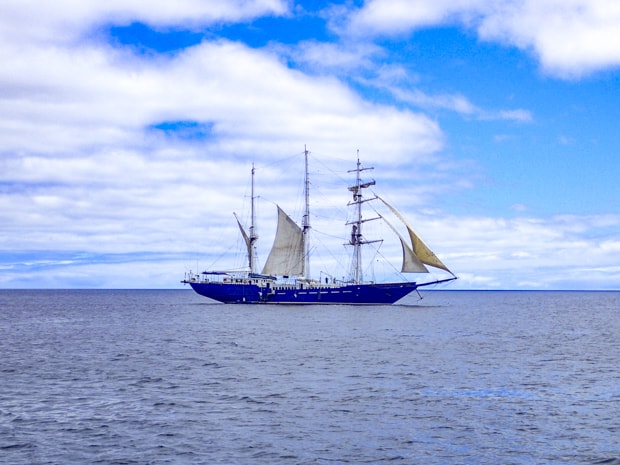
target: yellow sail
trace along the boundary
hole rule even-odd
[[[442,269],[454,275],[447,267],[422,240],[415,232],[401,213],[381,197],[377,197],[399,218],[406,227],[409,234],[413,251],[419,261],[427,265]]]
[[[412,249],[405,240],[391,223],[381,215],[379,215],[398,237],[400,240],[402,248],[402,265],[401,272],[406,273],[428,273],[429,271],[416,255]]]

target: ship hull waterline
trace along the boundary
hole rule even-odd
[[[212,283],[189,282],[193,290],[200,295],[222,303],[235,304],[303,304],[307,305],[316,304],[367,305],[387,305],[395,303],[421,286],[413,282],[378,284],[354,284],[336,287],[312,288],[303,289],[296,286],[277,288],[262,287],[254,284]]]

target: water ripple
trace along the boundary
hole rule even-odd
[[[383,464],[620,464],[620,451],[616,438],[620,429],[620,376],[618,372],[620,320],[619,293],[505,293],[433,292],[426,298],[433,306],[357,307],[268,307],[208,305],[188,291],[0,291],[0,463],[13,464],[329,464],[366,463]]]

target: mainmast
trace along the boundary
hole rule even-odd
[[[304,187],[305,201],[305,209],[303,219],[303,231],[304,253],[304,268],[303,273],[305,280],[310,280],[310,243],[309,239],[310,229],[310,214],[309,191],[310,186],[308,164],[308,155],[309,153],[305,145],[304,147],[305,165],[305,183]]]
[[[354,221],[346,223],[352,225],[352,230],[349,244],[353,246],[352,276],[354,283],[359,284],[363,281],[362,270],[361,249],[361,245],[369,242],[363,240],[362,229],[362,223],[369,220],[362,220],[362,203],[367,202],[363,198],[362,190],[376,184],[375,181],[371,180],[367,182],[362,182],[361,176],[361,172],[374,169],[373,167],[365,168],[361,167],[358,149],[357,156],[357,165],[355,170],[348,170],[349,173],[356,172],[356,180],[355,184],[347,189],[353,193],[353,201],[347,205],[354,205],[356,210],[356,216]]]
[[[250,273],[255,273],[256,271],[255,248],[254,244],[258,238],[255,228],[255,197],[254,193],[255,177],[255,168],[253,163],[251,173],[251,224],[249,230],[250,231],[249,238],[248,253]]]

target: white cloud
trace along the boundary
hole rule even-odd
[[[472,17],[477,15],[477,11],[490,3],[484,0],[436,0],[432,2],[421,0],[370,0],[353,15],[345,27],[348,34],[361,36],[366,35],[399,35],[406,34],[415,29],[456,20],[461,21],[469,21]]]
[[[495,113],[488,116],[489,119],[499,119],[508,120],[525,123],[533,122],[533,117],[530,111],[522,109],[517,109],[515,110],[501,110]]]
[[[301,177],[292,172],[299,169],[304,142],[321,162],[327,161],[342,172],[351,167],[358,146],[366,163],[392,167],[385,175],[392,195],[413,210],[422,201],[410,199],[414,193],[429,201],[444,192],[470,186],[465,172],[457,182],[452,176],[464,163],[438,170],[450,163],[439,155],[444,138],[438,123],[424,114],[366,101],[342,81],[329,75],[329,68],[353,69],[370,65],[383,51],[373,46],[305,43],[291,55],[310,66],[325,56],[323,72],[315,75],[289,69],[277,48],[255,49],[228,41],[207,41],[171,56],[142,56],[86,38],[102,23],[142,21],[162,28],[186,21],[201,23],[244,20],[259,15],[287,15],[288,2],[176,2],[173,12],[169,2],[56,2],[52,7],[27,1],[0,4],[0,157],[0,249],[6,252],[0,286],[56,286],[169,287],[195,255],[210,260],[227,255],[238,234],[230,210],[240,211],[247,200],[250,164],[259,166],[258,188],[265,200],[283,200],[287,208],[295,207],[290,195]],[[606,270],[618,261],[619,241],[614,238],[596,239],[597,228],[617,227],[616,216],[560,217],[549,220],[446,217],[425,211],[418,214],[421,234],[462,278],[458,285],[501,287],[508,283],[533,281],[523,269],[566,269],[578,262],[582,272]],[[486,113],[460,94],[431,95],[394,86],[394,94],[420,108],[442,108],[468,115],[529,121],[532,115],[521,109]],[[438,21],[446,3],[439,2],[423,11],[420,21]],[[458,2],[447,8],[452,16],[469,11],[479,3]],[[399,84],[402,68],[387,66],[381,72]],[[174,122],[189,122],[189,136],[174,133]],[[540,281],[545,286],[559,285],[554,275],[542,271]],[[268,244],[271,231],[267,225],[260,233]],[[473,21],[474,15],[461,14],[459,21]],[[281,161],[292,156],[298,158],[293,164]],[[268,201],[260,214],[268,218]],[[157,129],[167,121],[171,131]],[[194,122],[200,135],[192,136]]]
[[[520,109],[512,110],[501,110],[497,111],[485,110],[475,105],[466,97],[460,94],[429,94],[424,92],[419,89],[407,89],[396,83],[390,83],[380,78],[368,82],[386,90],[399,101],[427,110],[434,110],[438,109],[452,111],[467,116],[481,120],[505,120],[526,123],[530,123],[533,119],[532,113],[527,110]]]
[[[345,149],[342,143],[347,139],[371,150],[375,148],[378,131],[396,145],[385,148],[394,152],[394,160],[399,158],[398,152],[408,143],[419,153],[433,152],[439,148],[439,131],[435,123],[421,115],[366,103],[338,81],[328,78],[311,78],[289,69],[274,55],[228,42],[206,42],[174,57],[152,62],[134,58],[113,50],[84,47],[78,49],[38,48],[4,53],[4,62],[13,64],[0,71],[0,81],[6,90],[2,100],[4,111],[0,121],[0,134],[5,151],[66,154],[78,149],[106,146],[139,146],[145,144],[144,127],[164,121],[192,120],[212,125],[213,144],[226,153],[248,153],[256,151],[256,144],[278,146],[283,142],[308,140],[318,134],[329,141],[336,153]]]
[[[133,22],[142,22],[155,27],[169,27],[181,24],[185,27],[199,26],[211,23],[244,21],[267,15],[286,15],[289,11],[289,2],[285,0],[179,0],[172,2],[165,0],[153,0],[146,2],[139,0],[108,0],[104,2],[93,0],[59,0],[52,3],[35,0],[5,0],[0,5],[0,35],[5,41],[66,44],[74,44],[84,35],[94,28],[107,24],[127,25]]]
[[[395,87],[391,87],[390,90],[393,95],[400,100],[407,102],[420,107],[429,109],[437,108],[450,110],[459,113],[469,115],[481,112],[478,108],[468,100],[465,96],[457,94],[452,94],[430,95],[418,89],[408,91]]]
[[[407,34],[423,27],[446,24],[459,24],[477,31],[480,39],[500,42],[533,52],[547,73],[566,78],[575,78],[604,69],[620,65],[620,4],[614,0],[501,0],[494,2],[482,0],[439,0],[432,2],[421,0],[371,0],[354,13],[339,32],[355,36],[390,36]]]
[[[457,285],[464,287],[504,287],[522,287],[556,289],[597,289],[605,281],[610,289],[617,285],[607,278],[601,281],[602,272],[592,273],[591,269],[607,270],[617,277],[617,264],[620,259],[620,237],[611,237],[599,233],[607,228],[620,226],[620,215],[564,215],[547,219],[522,217],[510,219],[477,217],[463,217],[445,218],[441,221],[449,222],[457,233],[446,235],[446,230],[442,228],[436,231],[437,242],[450,248],[445,257],[458,275],[460,269],[467,271]],[[475,263],[476,273],[471,273],[471,263]],[[491,277],[488,286],[483,283]],[[575,276],[579,276],[580,282],[575,281]]]
[[[609,67],[617,67],[620,63],[620,4],[613,0],[528,0],[517,3],[508,3],[497,11],[489,12],[479,26],[480,37],[489,40],[499,40],[524,49],[533,49],[547,72],[564,77],[576,77]]]
[[[78,5],[65,19],[74,26],[58,36],[63,17],[59,12],[38,10],[26,13],[28,4],[2,4],[3,22],[12,22],[17,35],[20,21],[27,24],[23,36],[14,36],[5,28],[0,53],[4,65],[0,70],[0,223],[4,225],[0,249],[38,255],[52,248],[61,256],[48,262],[8,261],[1,266],[12,271],[3,277],[5,286],[16,285],[25,274],[42,279],[52,269],[58,272],[53,286],[61,276],[81,285],[116,286],[122,279],[114,273],[142,275],[141,286],[164,287],[181,268],[171,269],[156,282],[147,280],[141,262],[153,256],[176,265],[192,251],[204,251],[208,238],[234,238],[238,234],[230,211],[242,208],[251,162],[257,162],[265,186],[269,185],[272,198],[283,198],[278,191],[289,193],[300,178],[273,161],[302,151],[304,142],[321,157],[338,156],[353,159],[358,146],[370,157],[383,157],[384,162],[398,165],[417,160],[422,164],[442,147],[442,135],[437,123],[422,114],[369,103],[336,78],[314,77],[289,69],[278,54],[269,49],[254,49],[228,41],[207,41],[170,56],[137,56],[126,50],[87,40],[77,43],[87,29],[117,13],[114,1],[104,13],[99,3]],[[160,15],[170,23],[183,19],[198,2],[177,3],[179,11],[170,15],[155,5],[129,4],[127,18],[155,22]],[[177,121],[195,123],[204,133],[195,139],[189,138],[156,128],[166,121],[172,129]],[[239,2],[260,7],[242,14],[277,14],[279,2]],[[232,244],[215,240],[208,247],[210,255],[223,254]],[[41,25],[41,36],[35,37],[27,29],[34,23]],[[72,257],[92,253],[90,266]],[[107,269],[114,271],[100,280],[94,275]],[[124,265],[106,263],[120,254]],[[221,12],[217,18],[225,19],[229,13]],[[61,3],[58,11],[73,5]]]
[[[367,42],[335,43],[327,43],[315,41],[304,41],[290,51],[282,47],[278,51],[284,54],[291,55],[295,62],[302,65],[311,73],[318,74],[322,72],[332,72],[335,70],[339,72],[348,72],[352,70],[367,69],[376,69],[376,64],[378,59],[385,55],[385,50],[378,46]]]

